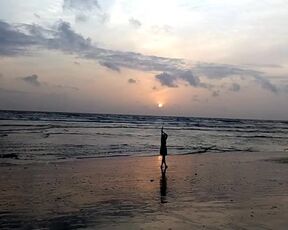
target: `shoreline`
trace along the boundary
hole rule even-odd
[[[0,211],[0,229],[20,228],[35,229],[39,228],[48,229],[168,229],[286,229],[288,208],[288,169],[286,161],[282,162],[277,160],[288,158],[288,153],[254,153],[248,152],[239,154],[235,153],[211,153],[187,155],[169,155],[167,160],[168,168],[164,175],[160,170],[160,158],[156,156],[141,157],[137,156],[90,159],[48,163],[35,163],[0,167]]]
[[[160,154],[153,154],[149,155],[143,154],[118,154],[120,155],[100,156],[77,157],[75,158],[67,158],[51,160],[33,160],[27,159],[29,160],[18,158],[0,157],[0,166],[13,165],[23,165],[44,164],[71,163],[81,161],[94,161],[105,159],[107,160],[112,159],[139,158],[151,158],[160,157]],[[260,157],[269,156],[273,158],[285,156],[286,153],[288,159],[288,151],[284,150],[285,151],[265,151],[267,152],[259,151],[235,151],[213,152],[198,152],[192,153],[170,154],[167,155],[168,159],[170,158],[188,156],[194,156],[205,155],[210,156],[226,154],[228,155],[232,154],[242,156],[240,155],[246,156],[247,154],[251,154],[251,156],[255,156]]]

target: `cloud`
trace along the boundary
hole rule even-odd
[[[133,84],[137,83],[138,82],[134,79],[130,78],[129,80],[128,78],[128,83]]]
[[[91,17],[97,17],[101,23],[105,23],[108,20],[109,16],[104,12],[102,10],[97,0],[64,0],[63,5],[63,10],[67,12],[67,11],[75,15],[75,22],[78,23],[83,23],[87,22],[90,18]]]
[[[246,75],[252,76],[259,75],[263,73],[261,72],[249,69],[242,68],[237,66],[224,64],[206,63],[199,63],[193,68],[195,72],[196,73],[201,76],[204,76],[211,79],[222,79],[227,77],[236,76],[248,76]]]
[[[24,77],[20,77],[20,79],[29,84],[34,85],[32,86],[37,86],[37,87],[41,85],[41,84],[38,80],[38,75],[34,74],[33,75]]]
[[[44,43],[44,46],[47,45],[47,48],[52,49],[61,50],[65,52],[72,53],[81,53],[87,51],[92,48],[91,41],[89,38],[86,39],[82,36],[74,32],[71,27],[69,23],[61,21],[60,22],[56,24],[56,26],[55,31],[51,31],[53,37],[51,38],[47,38],[43,37],[42,39]]]
[[[197,87],[201,87],[206,88],[206,84],[202,83],[201,83],[199,78],[193,74],[191,70],[173,70],[175,71],[168,72],[164,72],[159,74],[155,76],[156,80],[158,80],[161,84],[162,86],[173,87],[178,87],[178,86],[177,82],[182,81],[183,81],[187,83],[191,86]]]
[[[179,74],[179,78],[183,80],[188,82],[191,86],[196,86],[194,87],[200,86],[200,79],[196,76],[193,74],[191,70],[184,70],[186,71],[181,71]]]
[[[39,81],[39,76],[35,74],[34,74],[27,76],[23,77],[19,77],[18,79],[27,83],[33,86],[40,87],[40,86],[43,87],[55,88],[62,89],[66,89],[76,91],[80,90],[79,89],[79,88],[71,86],[62,85],[52,84],[47,84],[49,83]]]
[[[241,88],[239,84],[235,83],[233,83],[230,87],[229,89],[234,92],[236,92],[240,91],[240,87]]]
[[[66,22],[61,21],[55,24],[53,28],[46,29],[40,26],[34,25],[30,25],[22,24],[13,26],[5,22],[0,21],[0,56],[14,56],[25,55],[29,54],[30,48],[35,47],[42,47],[47,49],[51,49],[60,50],[64,52],[71,53],[80,53],[92,48],[91,41],[90,39],[86,39],[72,30],[70,24]]]
[[[141,27],[142,24],[139,20],[132,18],[129,19],[129,24],[135,28],[137,28]]]
[[[260,86],[264,89],[266,89],[276,94],[278,93],[278,88],[267,79],[260,76],[255,76],[255,79],[258,84],[260,84]]]
[[[161,73],[155,76],[155,78],[164,86],[173,87],[177,87],[179,86],[175,83],[177,80],[178,79],[174,76],[166,72],[162,72],[164,73]]]
[[[101,64],[103,66],[107,67],[107,68],[117,72],[120,72],[120,68],[116,65],[113,63],[107,62],[103,61],[105,62],[100,61],[99,64]]]
[[[177,87],[181,82],[188,83],[189,86],[206,88],[210,91],[214,86],[203,82],[204,78],[215,80],[220,80],[224,78],[238,77],[254,79],[259,86],[274,93],[278,93],[278,89],[274,84],[269,81],[268,77],[262,72],[240,66],[223,64],[207,63],[197,63],[192,65],[188,65],[186,60],[177,58],[170,58],[155,56],[144,55],[140,53],[111,50],[98,47],[92,44],[91,39],[84,37],[74,31],[69,23],[62,21],[58,21],[54,26],[46,28],[37,25],[21,24],[13,25],[0,21],[0,56],[17,56],[30,54],[31,50],[43,49],[51,49],[74,55],[80,58],[95,60],[102,65],[114,71],[120,72],[122,68],[126,68],[143,71],[155,72],[155,79],[160,82],[163,86],[172,87]]]
[[[82,58],[93,59],[99,61],[109,62],[109,63],[119,67],[120,68],[127,68],[136,70],[147,71],[173,71],[181,67],[179,66],[185,63],[180,59],[165,58],[161,57],[153,56],[149,56],[143,55],[139,53],[129,52],[118,51],[105,49],[95,47],[86,52],[81,54]]]
[[[100,7],[97,0],[64,0],[63,7],[63,9],[70,9],[82,11],[90,11],[96,8],[96,9],[100,9]]]
[[[34,36],[27,35],[18,30],[17,28],[5,22],[1,21],[0,22],[0,56],[14,56],[19,54],[20,53],[24,54],[25,52],[26,54],[27,47],[34,45],[37,45],[37,41],[34,37]]]
[[[229,77],[229,78],[237,76],[243,77],[250,78],[254,79],[257,84],[261,86],[263,89],[268,90],[274,93],[278,93],[278,88],[272,83],[270,81],[266,75],[265,77],[265,73],[251,69],[243,68],[239,66],[231,65],[208,63],[202,63],[198,64],[193,68],[195,73],[196,73],[200,76],[203,76],[208,78],[217,80]],[[234,89],[231,90],[234,91],[239,91],[241,86],[237,85],[233,85]]]

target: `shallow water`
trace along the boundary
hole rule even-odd
[[[78,158],[125,156],[126,155],[155,155],[159,154],[160,130],[162,124],[169,136],[168,141],[168,154],[191,154],[207,152],[248,151],[254,152],[261,151],[285,151],[288,147],[288,121],[273,121],[251,120],[177,117],[142,116],[134,115],[116,115],[36,112],[6,111],[0,111],[0,149],[2,154],[16,153],[20,160],[44,161],[59,160],[66,160]]]

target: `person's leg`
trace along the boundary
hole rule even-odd
[[[164,154],[163,159],[164,157],[164,162],[165,168],[169,168],[168,167],[166,163],[166,156]]]
[[[165,159],[163,158],[166,156],[162,155],[161,167],[160,165],[161,169],[162,169],[164,162]]]

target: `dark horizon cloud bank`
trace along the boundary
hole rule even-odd
[[[64,21],[59,21],[49,28],[34,24],[10,24],[0,20],[0,56],[18,56],[31,55],[39,49],[45,49],[59,51],[68,54],[77,56],[79,58],[95,60],[101,65],[113,71],[120,72],[121,68],[125,68],[142,71],[155,73],[155,78],[162,86],[169,87],[176,87],[185,82],[188,86],[203,88],[211,90],[214,86],[204,82],[205,79],[216,80],[220,80],[224,78],[231,78],[236,77],[249,78],[262,88],[276,94],[280,91],[279,87],[273,84],[263,72],[258,71],[248,68],[244,68],[240,66],[223,64],[209,63],[196,63],[192,65],[188,65],[186,60],[178,58],[170,58],[155,56],[144,55],[140,53],[120,51],[101,48],[93,44],[90,38],[85,38],[73,30],[70,24]],[[78,4],[85,4],[81,1],[71,0],[66,2],[71,8]],[[28,81],[37,85],[37,75],[28,76]],[[96,7],[98,1],[86,1],[87,5],[92,4]],[[234,86],[234,91],[239,91],[240,87]]]

